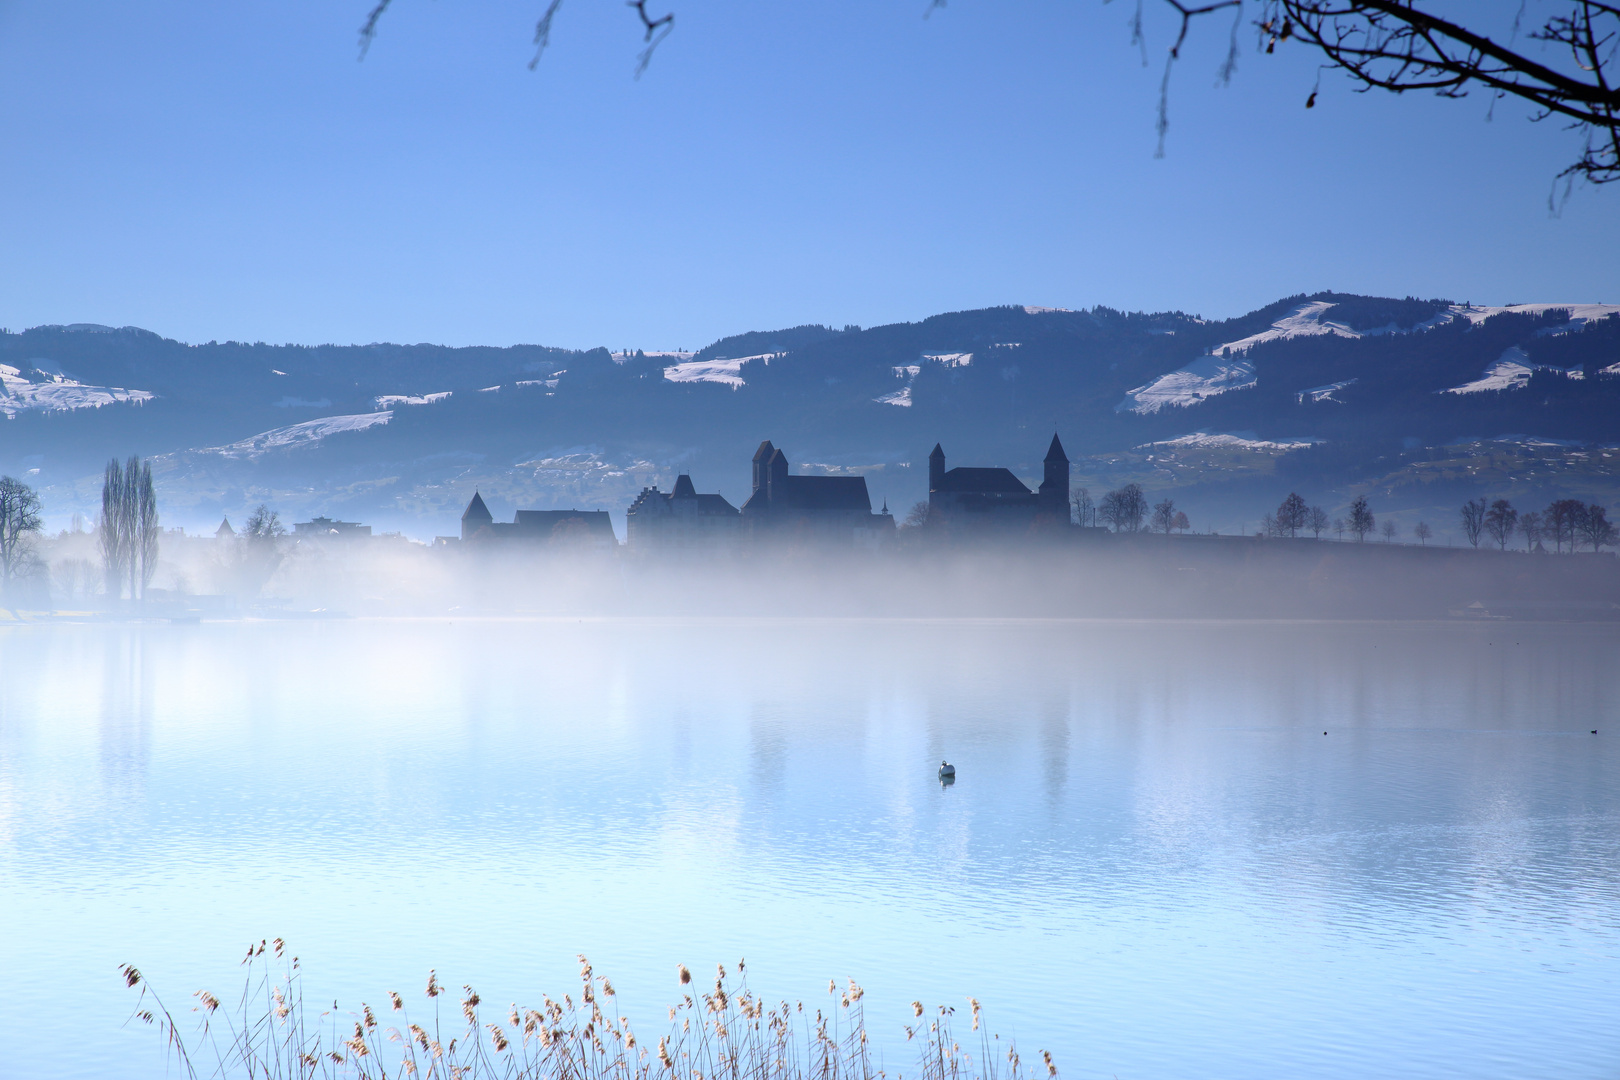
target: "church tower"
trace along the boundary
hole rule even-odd
[[[936,444],[929,456],[929,488],[930,492],[937,490],[942,486],[945,473],[945,455],[940,444]]]
[[[1038,490],[1041,513],[1059,517],[1066,522],[1069,516],[1069,498],[1070,464],[1056,432],[1044,460],[1044,478]]]
[[[465,541],[493,522],[493,518],[477,490],[461,518],[461,538]]]

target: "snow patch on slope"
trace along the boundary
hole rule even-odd
[[[270,430],[240,441],[222,446],[206,448],[199,452],[216,454],[231,459],[246,457],[253,459],[271,451],[315,444],[330,435],[353,431],[362,431],[378,425],[387,424],[392,418],[392,410],[371,413],[330,417]]]
[[[120,403],[139,404],[153,399],[155,395],[149,391],[87,385],[60,374],[35,373],[46,376],[39,382],[26,377],[17,367],[0,363],[0,411],[10,420],[23,411],[61,412]]]
[[[1143,444],[1135,449],[1142,450],[1160,447],[1190,449],[1233,449],[1279,451],[1288,451],[1302,449],[1326,441],[1320,438],[1308,437],[1294,439],[1262,440],[1252,431],[1218,433],[1196,432],[1172,439]]]
[[[1620,312],[1620,305],[1539,303],[1535,304],[1520,304],[1498,307],[1466,305],[1455,305],[1449,310],[1452,317],[1465,319],[1475,325],[1493,316],[1505,313],[1537,315],[1553,310],[1568,310],[1570,318],[1567,323],[1541,330],[1541,334],[1559,334],[1579,331],[1589,322],[1608,317]]]
[[[892,368],[895,377],[905,380],[905,385],[899,390],[871,399],[876,403],[892,405],[900,407],[912,407],[912,384],[921,371],[921,365],[899,365]]]
[[[1323,318],[1337,304],[1329,301],[1311,301],[1295,307],[1265,330],[1247,337],[1215,347],[1211,351],[1216,355],[1244,352],[1256,345],[1269,341],[1330,334],[1357,339],[1363,334],[1344,324]]]
[[[1303,390],[1296,394],[1297,401],[1301,404],[1309,402],[1314,403],[1328,401],[1339,401],[1333,395],[1338,391],[1358,382],[1357,377]]]
[[[414,406],[429,405],[449,398],[453,392],[447,391],[420,395],[382,395],[374,398],[375,406],[379,409],[402,405]]]
[[[1168,406],[1185,407],[1197,404],[1210,397],[1229,391],[1251,387],[1257,383],[1253,364],[1245,359],[1232,359],[1208,355],[1199,358],[1181,369],[1159,377],[1128,392],[1124,400],[1114,407],[1116,412],[1133,412],[1143,415],[1153,414]]]
[[[1525,385],[1535,370],[1548,370],[1559,371],[1571,378],[1584,378],[1584,372],[1579,368],[1563,369],[1548,365],[1534,363],[1520,347],[1514,346],[1504,351],[1500,358],[1486,369],[1481,378],[1440,392],[1446,393],[1465,394],[1513,389]]]
[[[720,358],[703,361],[690,361],[667,366],[663,370],[664,379],[678,383],[709,382],[718,383],[738,388],[746,384],[740,373],[744,364],[757,360],[767,365],[783,353],[768,353],[739,358]]]

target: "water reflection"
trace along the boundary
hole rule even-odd
[[[1613,632],[1582,627],[561,620],[8,629],[0,693],[0,908],[23,933],[0,935],[0,970],[31,972],[28,992],[0,991],[0,1044],[16,1048],[22,1075],[136,1075],[153,1047],[120,1028],[126,1003],[110,972],[131,959],[183,992],[227,978],[242,941],[280,934],[294,940],[327,997],[371,998],[436,966],[497,1000],[530,1000],[568,984],[576,951],[589,953],[643,1017],[660,1014],[673,966],[747,957],[759,990],[791,999],[852,975],[868,987],[873,1019],[914,999],[986,1001],[993,1025],[1056,1053],[1066,1076],[1609,1076],[1620,1050],[1611,1019],[1620,1003],[1620,756],[1593,729],[1617,694]],[[940,785],[940,760],[960,768],[956,784]],[[881,1048],[905,1066],[903,1037]]]

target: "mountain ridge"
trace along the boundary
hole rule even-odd
[[[1180,312],[1069,311],[1009,304],[872,327],[809,325],[726,336],[692,353],[666,354],[519,346],[185,344],[140,328],[74,324],[1,334],[0,469],[39,485],[51,514],[92,513],[101,463],[131,453],[154,457],[168,519],[194,528],[264,500],[293,516],[327,512],[425,536],[446,530],[474,485],[505,506],[597,506],[620,515],[637,489],[691,471],[700,489],[746,495],[748,453],[768,437],[808,471],[867,474],[874,496],[903,507],[924,494],[926,450],[940,440],[954,461],[1004,465],[1031,479],[1053,429],[1071,450],[1078,483],[1107,484],[1143,465],[1145,487],[1172,492],[1219,528],[1277,484],[1294,484],[1330,501],[1504,435],[1524,436],[1569,458],[1620,438],[1620,306],[1539,304],[1496,307],[1321,292],[1292,295],[1233,319],[1205,320]],[[1591,461],[1548,482],[1559,492],[1609,500],[1613,482]],[[1441,505],[1442,487],[1430,482],[1423,513]],[[1178,456],[1172,476],[1155,471],[1165,454]]]

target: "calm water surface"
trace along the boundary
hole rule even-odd
[[[0,631],[0,1077],[164,1076],[161,1048],[151,1030],[121,1027],[133,1003],[115,968],[132,961],[172,1000],[236,985],[246,942],[281,934],[303,958],[312,998],[382,1001],[390,988],[418,995],[429,967],[501,1004],[572,990],[580,951],[612,978],[630,1015],[652,1023],[676,997],[675,968],[746,960],[756,990],[822,1006],[828,978],[860,980],[889,1071],[912,1066],[900,1029],[912,1002],[985,1004],[990,1027],[1031,1051],[1050,1048],[1068,1078],[1620,1077],[1620,631],[1583,626],[572,620],[14,627]],[[942,757],[961,770],[948,790],[934,779]]]

